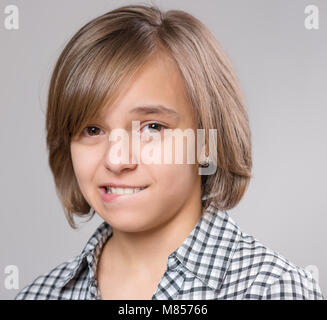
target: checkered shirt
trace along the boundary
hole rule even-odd
[[[324,298],[319,285],[308,271],[292,263],[281,255],[266,247],[253,237],[241,231],[238,225],[234,222],[226,211],[220,211],[211,203],[194,228],[182,244],[168,256],[166,269],[153,295],[152,300],[188,299],[193,300],[225,299],[266,300],[272,299],[303,300],[323,300]],[[104,221],[98,228],[87,243],[82,253],[74,258],[59,265],[46,274],[38,277],[29,285],[19,292],[15,299],[20,300],[100,300],[101,296],[97,286],[96,273],[97,262],[104,244],[109,240],[112,234],[112,227]]]

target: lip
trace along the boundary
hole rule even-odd
[[[148,187],[146,185],[140,186],[133,186],[124,184],[108,183],[105,183],[99,187],[106,187],[123,188],[144,188]]]
[[[100,186],[99,189],[102,200],[108,203],[113,201],[118,198],[123,198],[121,199],[128,198],[128,199],[132,198],[132,199],[136,197],[146,189],[148,187],[145,187],[145,189],[140,191],[136,193],[130,194],[123,194],[125,195],[117,194],[108,193],[107,195],[105,186]]]

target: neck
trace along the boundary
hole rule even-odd
[[[167,221],[159,226],[142,232],[123,232],[119,230],[113,229],[113,235],[106,245],[107,255],[112,264],[116,261],[120,261],[119,265],[123,268],[127,265],[126,269],[142,273],[160,268],[165,269],[168,256],[180,246],[194,228],[201,217],[202,213],[201,199],[192,198],[195,199],[188,203],[183,207],[179,209],[177,213],[173,213],[171,218]]]

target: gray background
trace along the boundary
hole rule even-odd
[[[319,281],[325,296],[327,292],[326,224],[327,204],[326,184],[327,178],[326,123],[327,79],[327,1],[277,0],[172,1],[154,1],[163,9],[182,9],[194,15],[204,22],[216,36],[230,57],[238,75],[246,98],[253,138],[253,178],[245,196],[239,205],[228,212],[243,230],[299,266],[316,265],[319,269]],[[102,220],[98,216],[77,230],[72,230],[65,219],[63,211],[55,192],[52,176],[47,163],[44,128],[47,91],[51,69],[64,45],[79,28],[93,18],[121,5],[140,2],[130,1],[31,0],[27,1],[1,0],[0,4],[0,71],[0,186],[1,208],[0,241],[0,299],[12,299],[19,291],[5,289],[4,282],[6,275],[4,270],[7,265],[16,265],[19,269],[19,290],[43,273],[80,253],[88,239]],[[20,30],[9,31],[4,28],[4,7],[13,3],[19,7]],[[310,4],[319,6],[319,30],[307,30],[304,26],[304,7]]]

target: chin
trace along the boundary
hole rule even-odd
[[[149,217],[144,217],[145,210],[140,213],[134,211],[129,213],[126,209],[124,210],[116,210],[112,209],[111,212],[106,212],[102,217],[112,228],[118,230],[122,232],[141,232],[146,231],[154,227],[159,220],[153,216],[153,219],[149,219]]]
[[[138,233],[147,231],[151,229],[151,226],[150,226],[146,224],[138,224],[138,225],[130,223],[118,223],[114,225],[113,224],[111,225],[113,229],[119,230],[120,232],[133,233]]]

